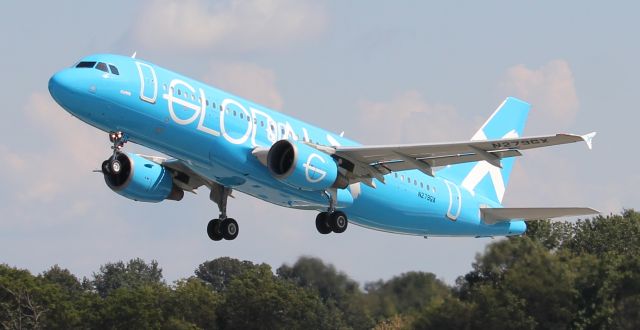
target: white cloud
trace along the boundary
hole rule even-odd
[[[205,50],[212,50],[217,52],[234,51],[243,51],[259,49],[275,49],[318,34],[324,29],[326,19],[324,7],[318,2],[302,0],[231,0],[211,2],[202,0],[179,1],[175,0],[158,0],[141,5],[140,15],[133,25],[132,32],[133,41],[138,45],[152,49],[166,50],[174,52]]]
[[[545,134],[551,129],[564,129],[574,121],[579,108],[579,104],[572,72],[567,61],[562,60],[553,60],[537,69],[531,69],[521,65],[517,65],[508,69],[500,85],[503,91],[509,94],[520,98],[532,104],[531,124],[534,130],[543,129]]]
[[[418,91],[407,91],[397,95],[391,100],[387,102],[376,102],[365,100],[358,102],[359,114],[359,131],[364,135],[371,136],[376,139],[375,143],[415,143],[437,141],[448,141],[460,139],[469,139],[474,132],[470,129],[469,120],[464,120],[453,106],[438,104],[429,104]]]
[[[5,184],[11,188],[11,193],[7,198],[5,212],[9,213],[6,219],[14,220],[14,224],[30,225],[36,223],[64,222],[69,220],[67,216],[71,214],[78,216],[85,215],[93,203],[89,196],[79,194],[87,184],[88,179],[93,179],[99,174],[92,174],[91,170],[98,167],[102,158],[108,153],[107,145],[99,139],[100,134],[90,127],[73,118],[65,112],[45,93],[34,93],[28,99],[24,111],[28,119],[28,129],[35,129],[46,138],[46,145],[37,152],[14,150],[8,145],[0,146],[0,161],[8,166],[9,171],[1,171],[0,176]],[[105,146],[104,150],[98,146]],[[31,207],[36,204],[40,207]]]
[[[259,66],[257,64],[245,62],[219,63],[215,62],[210,65],[209,71],[204,75],[203,80],[206,82],[244,98],[273,109],[281,109],[283,105],[283,99],[276,86],[276,76],[273,71]]]

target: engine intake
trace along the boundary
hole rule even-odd
[[[105,181],[108,187],[115,192],[127,198],[138,201],[158,203],[166,199],[180,201],[184,195],[184,191],[174,185],[172,175],[165,167],[134,154],[124,153],[117,153],[116,160],[119,164],[119,171],[114,171],[108,165],[111,159],[106,160],[103,164],[102,169]]]
[[[277,179],[285,183],[298,189],[311,191],[324,190],[330,187],[335,187],[344,188],[347,184],[347,180],[339,173],[337,163],[331,156],[308,145],[295,141],[281,140],[273,144],[267,155],[267,166],[271,174]]]

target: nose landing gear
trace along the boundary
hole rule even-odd
[[[112,148],[113,152],[110,158],[104,161],[101,166],[102,173],[119,174],[122,169],[122,164],[117,156],[120,151],[128,140],[125,134],[120,131],[115,132],[109,132],[109,139],[113,144]]]

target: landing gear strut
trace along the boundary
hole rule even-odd
[[[111,157],[103,162],[101,168],[103,173],[109,173],[118,174],[122,170],[122,166],[121,162],[117,159],[117,155],[119,151],[123,148],[125,144],[128,140],[125,134],[120,131],[115,132],[109,132],[109,139],[113,144],[112,148],[113,152]]]
[[[337,195],[337,191],[334,188],[325,192],[329,200],[329,206],[327,212],[321,212],[317,215],[316,220],[316,228],[319,233],[324,234],[328,234],[332,232],[337,233],[343,233],[347,228],[348,224],[348,220],[346,215],[344,212],[335,210],[336,201],[335,196]]]
[[[211,187],[210,199],[215,202],[218,206],[220,214],[218,219],[212,219],[207,226],[207,233],[210,239],[215,241],[219,241],[223,239],[228,240],[233,240],[238,236],[239,230],[238,224],[233,218],[228,218],[226,212],[227,200],[233,189],[216,184]]]

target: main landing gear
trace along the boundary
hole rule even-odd
[[[348,220],[346,215],[344,212],[335,210],[335,203],[336,190],[331,190],[324,193],[328,196],[329,202],[329,207],[327,212],[321,212],[317,215],[316,220],[316,227],[317,231],[321,234],[328,234],[332,232],[337,233],[343,233],[347,228],[348,224]]]
[[[122,170],[122,166],[121,162],[117,158],[118,152],[123,148],[125,144],[128,140],[125,134],[120,131],[115,132],[109,132],[109,141],[114,144],[111,148],[113,152],[111,157],[103,162],[101,167],[102,173],[109,173],[118,174]]]
[[[223,239],[228,240],[233,240],[238,236],[239,230],[238,224],[233,218],[228,218],[226,212],[227,200],[233,189],[216,184],[211,187],[210,199],[215,202],[218,206],[220,213],[219,219],[212,219],[207,226],[207,233],[210,239],[214,241],[219,241]]]

